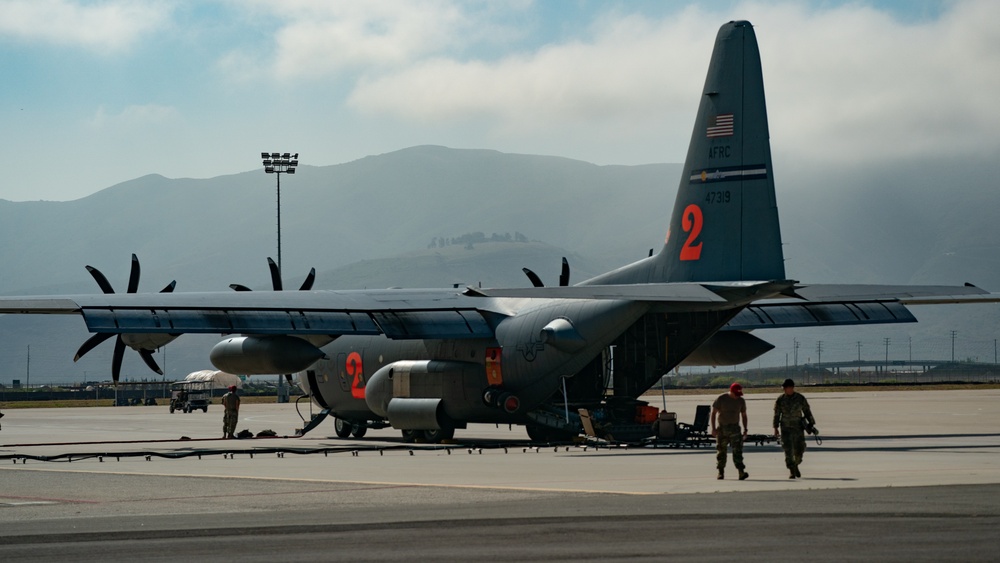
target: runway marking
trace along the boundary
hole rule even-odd
[[[58,504],[62,503],[83,504],[99,504],[99,501],[57,498],[26,496],[4,495],[0,497],[0,505],[20,505],[43,504]]]
[[[448,489],[491,490],[567,493],[602,494],[637,496],[648,496],[670,494],[663,491],[631,491],[580,489],[502,485],[443,484],[437,483],[402,482],[389,482],[277,477],[262,477],[230,475],[140,472],[142,473],[83,470],[66,471],[61,469],[31,468],[20,467],[14,468],[2,467],[0,470],[57,472],[131,476],[141,476],[220,479],[231,480],[239,479],[283,482],[326,483],[365,485],[377,488],[417,488],[422,487]],[[96,502],[94,501],[76,501],[80,502]]]

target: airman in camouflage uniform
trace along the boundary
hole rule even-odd
[[[743,395],[742,385],[733,382],[729,392],[719,396],[712,405],[711,416],[711,427],[712,435],[716,437],[718,479],[724,479],[724,471],[726,464],[728,446],[732,445],[734,466],[739,470],[739,480],[744,480],[750,476],[745,470],[745,466],[743,458],[743,443],[747,430],[747,421],[746,404]],[[740,421],[742,421],[743,431],[740,431]]]
[[[802,476],[798,467],[801,463],[806,446],[804,424],[815,425],[815,420],[811,412],[808,402],[804,396],[796,392],[794,381],[790,379],[786,379],[783,384],[783,394],[777,398],[774,408],[773,428],[775,438],[779,438],[779,427],[781,443],[785,454],[786,465],[790,472],[789,478],[794,479]]]
[[[227,393],[222,397],[222,402],[224,409],[223,428],[224,426],[224,437],[229,439],[236,438],[234,434],[238,419],[238,415],[240,403],[240,399],[238,395],[236,386],[230,386]]]

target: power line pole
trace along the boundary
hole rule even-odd
[[[951,335],[951,360],[953,364],[955,361],[955,343],[957,332],[956,330],[950,331]]]

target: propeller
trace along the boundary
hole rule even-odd
[[[277,265],[272,258],[268,257],[267,259],[271,277],[273,291],[282,291],[283,289],[280,272]],[[307,291],[311,290],[315,281],[315,268],[312,268],[299,288],[300,291]],[[230,288],[236,291],[252,291],[251,288],[241,284],[230,284]]]
[[[112,333],[97,333],[84,342],[75,354],[73,361],[75,362],[106,340],[116,337],[112,361],[112,378],[114,383],[118,383],[126,345],[121,335]],[[140,266],[136,255],[132,253],[130,273],[126,292],[132,294],[137,292],[140,275]],[[114,289],[104,274],[94,267],[87,265],[86,269],[92,276],[105,294],[115,294]],[[156,363],[152,355],[154,351],[145,349],[138,349],[139,355],[150,369],[158,374],[163,375],[163,372]],[[176,286],[176,281],[171,281],[160,293],[171,293]]]
[[[562,256],[562,264],[559,279],[559,286],[564,287],[569,285],[570,274],[570,270],[568,262],[566,258]],[[527,267],[521,269],[529,279],[534,287],[544,287],[543,283],[538,275]]]

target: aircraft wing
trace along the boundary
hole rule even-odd
[[[727,299],[699,284],[652,284],[648,286],[592,286],[588,288],[551,288],[559,291],[557,296],[543,288],[522,288],[510,290],[444,289],[349,290],[335,291],[160,293],[139,293],[60,296],[0,297],[0,314],[80,314],[92,333],[179,334],[183,333],[317,335],[385,335],[391,339],[464,338],[492,338],[496,322],[508,314],[500,297],[529,298],[557,298],[653,300],[688,307],[694,304],[710,307],[725,306]]]
[[[851,284],[839,285],[824,284],[795,286],[794,291],[795,298],[756,302],[745,308],[725,326],[723,330],[749,330],[767,328],[788,328],[795,327],[901,323],[918,321],[905,306],[915,305],[1000,302],[1000,294],[988,292],[969,283],[964,286],[860,285]]]
[[[391,339],[464,338],[493,338],[496,323],[508,314],[505,304],[507,299],[615,299],[653,302],[662,310],[699,308],[704,309],[733,307],[735,300],[745,303],[748,296],[766,292],[769,296],[793,282],[767,282],[733,282],[724,284],[683,283],[498,289],[411,289],[265,292],[151,293],[104,294],[65,296],[0,297],[0,314],[80,314],[92,333],[173,334],[193,333],[282,335],[385,335]]]
[[[0,298],[0,313],[29,314],[82,314],[90,333],[205,333],[361,335],[384,334],[391,338],[485,338],[493,336],[493,329],[471,299],[462,296],[455,290],[377,290],[367,291],[212,292],[204,293],[106,294],[48,297]]]
[[[615,299],[651,302],[657,311],[730,308],[750,303],[726,328],[732,330],[826,325],[915,322],[905,305],[920,304],[1000,301],[1000,296],[971,286],[797,285],[790,281],[767,282],[671,283],[495,289],[415,289],[265,292],[145,293],[12,297],[0,297],[0,314],[82,314],[90,333],[213,333],[217,334],[384,335],[393,339],[451,338],[492,338],[496,320],[507,315],[502,299]]]

